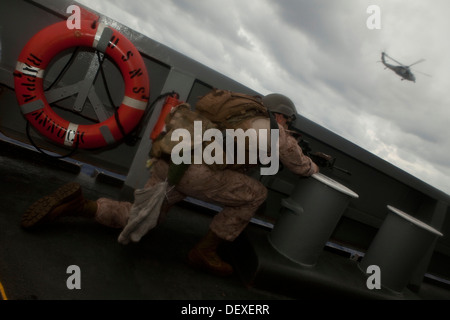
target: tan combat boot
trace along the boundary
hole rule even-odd
[[[94,217],[97,211],[97,203],[83,198],[81,187],[78,183],[69,183],[61,187],[51,194],[40,199],[33,203],[26,211],[21,220],[21,226],[24,228],[31,228],[46,222],[52,221],[59,217],[66,216],[75,216]]]
[[[193,266],[209,272],[216,275],[223,276],[230,276],[233,272],[233,267],[229,264],[221,259],[217,252],[218,246],[225,241],[217,236],[216,234],[211,231],[209,231],[205,237],[190,251],[188,255],[189,263]]]

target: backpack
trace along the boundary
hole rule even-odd
[[[218,126],[221,129],[227,129],[236,128],[238,124],[247,119],[257,117],[268,117],[269,115],[267,108],[262,103],[262,98],[258,96],[253,96],[245,94],[233,92],[226,90],[214,89],[200,98],[195,105],[195,110]]]

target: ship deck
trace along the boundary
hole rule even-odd
[[[120,230],[107,228],[93,221],[74,217],[62,218],[32,231],[26,231],[20,227],[20,217],[32,202],[71,180],[81,183],[86,199],[96,199],[100,197],[121,198],[121,181],[86,165],[81,166],[69,161],[50,159],[33,150],[1,139],[0,171],[2,178],[1,189],[0,238],[0,279],[8,300],[273,300],[322,299],[380,299],[385,300],[450,299],[450,289],[433,280],[426,279],[419,290],[406,289],[401,295],[384,290],[368,290],[365,286],[365,276],[357,267],[357,260],[326,246],[316,268],[306,268],[299,266],[278,254],[268,243],[267,238],[270,228],[251,223],[240,238],[224,249],[223,254],[234,265],[237,272],[231,277],[222,278],[199,271],[189,266],[186,259],[188,250],[205,234],[214,211],[184,201],[171,209],[165,221],[149,233],[138,243],[123,245],[116,242]],[[66,282],[71,274],[66,270],[73,265],[80,267],[81,289],[68,289]]]

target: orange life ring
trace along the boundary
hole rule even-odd
[[[40,133],[57,143],[72,147],[75,143],[79,148],[89,149],[107,146],[121,140],[123,136],[114,115],[102,122],[89,125],[76,124],[64,119],[52,110],[44,95],[43,80],[45,69],[53,58],[59,53],[71,47],[92,47],[104,53],[112,59],[118,67],[124,80],[125,87],[124,98],[117,112],[119,120],[125,134],[129,134],[139,122],[144,113],[148,103],[150,91],[147,69],[139,52],[129,40],[115,29],[100,23],[93,23],[93,21],[81,20],[81,29],[68,29],[65,21],[51,25],[43,29],[33,36],[23,49],[19,57],[14,74],[15,91],[21,110],[25,117]]]

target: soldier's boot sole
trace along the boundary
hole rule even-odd
[[[64,203],[72,200],[78,197],[82,198],[82,193],[81,186],[77,183],[72,182],[67,184],[66,184],[59,188],[51,194],[43,197],[39,199],[30,206],[22,217],[21,222],[21,226],[24,228],[31,228],[36,226],[44,222],[49,222],[57,217],[51,215],[53,209]]]

